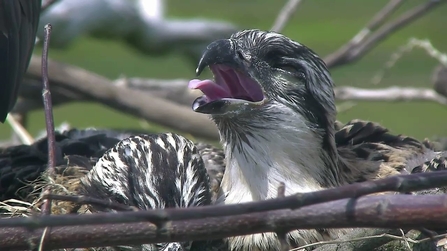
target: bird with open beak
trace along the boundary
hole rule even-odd
[[[217,40],[209,45],[203,54],[196,71],[198,75],[207,67],[213,72],[214,80],[191,80],[188,88],[201,90],[204,94],[193,102],[192,107],[194,111],[211,115],[218,128],[226,157],[226,169],[222,180],[221,189],[222,194],[218,203],[231,204],[270,199],[277,196],[277,190],[281,183],[285,183],[285,195],[319,190],[344,184],[379,178],[409,172],[415,167],[434,157],[436,153],[427,149],[420,142],[408,137],[391,135],[382,127],[376,124],[355,121],[350,123],[336,135],[336,112],[333,80],[323,60],[309,48],[278,33],[255,30],[244,30],[234,34],[228,39]],[[280,244],[273,232],[228,238],[229,250],[246,250],[250,251],[267,250],[280,250]],[[288,243],[294,247],[328,238],[332,239],[344,233],[344,230],[296,230],[288,234]]]

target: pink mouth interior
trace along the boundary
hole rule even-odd
[[[188,87],[192,89],[199,89],[204,93],[208,101],[209,102],[225,98],[241,99],[253,102],[262,101],[264,98],[263,92],[258,83],[249,77],[225,65],[211,65],[210,68],[214,75],[215,81],[194,79],[190,81]]]

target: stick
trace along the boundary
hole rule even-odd
[[[42,75],[43,87],[42,94],[44,106],[46,127],[48,148],[48,169],[47,167],[49,177],[53,177],[55,172],[54,168],[56,160],[55,159],[55,143],[54,124],[52,111],[51,94],[49,85],[48,74],[48,48],[50,39],[51,31],[51,24],[47,24],[44,29],[44,42],[42,56]],[[51,200],[47,199],[43,202],[42,211],[43,214],[50,214],[51,210]],[[47,190],[43,193],[49,193],[50,190]]]
[[[422,101],[433,101],[443,105],[447,105],[447,98],[439,94],[435,91],[431,89],[423,88],[403,87],[391,86],[391,87],[380,89],[367,89],[352,87],[339,87],[335,89],[335,93],[338,100],[351,100],[374,101],[413,101],[417,100]]]
[[[162,232],[153,224],[146,222],[144,218],[135,218],[130,215],[140,212],[129,212],[109,213],[107,217],[103,217],[103,222],[94,225],[63,227],[56,227],[51,229],[51,242],[47,243],[47,249],[78,247],[89,247],[127,245],[138,245],[142,244],[197,240],[211,240],[233,236],[267,232],[290,231],[294,229],[335,228],[363,227],[370,228],[415,228],[424,227],[434,229],[447,228],[446,205],[447,195],[386,195],[368,196],[358,199],[344,199],[321,204],[304,207],[296,210],[279,210],[256,213],[251,213],[235,216],[204,218],[196,220],[178,221],[170,221]],[[29,242],[42,234],[42,230],[37,230],[3,227],[0,230],[0,250],[20,250],[29,249]],[[123,223],[125,217],[128,223],[132,220],[138,223],[105,225],[110,219],[120,219]],[[36,226],[35,217],[27,218],[32,225]],[[77,220],[93,215],[78,215]],[[16,217],[16,219],[5,219],[0,221],[23,220]],[[44,216],[48,220],[59,216]],[[68,214],[62,217],[70,217]]]
[[[49,85],[48,72],[48,50],[52,28],[51,24],[47,24],[44,28],[44,37],[42,57],[42,78],[43,84],[42,95],[44,106],[45,118],[47,135],[48,153],[48,165],[47,169],[48,175],[50,179],[54,177],[55,171],[55,165],[56,159],[55,155],[56,151],[56,146],[54,128],[54,124],[52,111],[51,94]],[[51,199],[44,199],[42,206],[42,214],[47,215],[51,214]],[[39,250],[44,250],[44,242],[48,235],[51,229],[46,228],[43,234],[39,244]],[[48,185],[43,192],[43,195],[51,193],[51,187]]]
[[[273,26],[272,25],[271,31],[274,31],[279,33],[282,31],[289,20],[293,15],[296,11],[297,7],[302,3],[302,0],[289,0],[284,6],[281,10],[276,19]]]
[[[447,1],[429,0],[424,3],[406,12],[393,21],[383,26],[376,31],[372,33],[368,37],[364,36],[358,43],[349,43],[343,46],[338,50],[325,57],[324,60],[329,68],[332,68],[353,62],[361,57],[368,52],[381,41],[391,34],[404,27],[421,17],[428,12],[447,2]],[[370,22],[379,25],[382,22]],[[381,11],[385,11],[386,7]]]
[[[57,200],[62,201],[67,201],[76,203],[81,204],[88,204],[100,206],[107,208],[116,210],[121,211],[136,211],[139,209],[134,207],[121,204],[110,201],[103,200],[85,196],[77,196],[63,195],[51,194],[47,194],[42,197],[45,199]]]
[[[304,193],[257,202],[250,202],[246,203],[217,206],[209,206],[186,208],[176,208],[156,209],[148,211],[122,212],[129,216],[126,218],[115,217],[116,213],[99,213],[88,215],[67,215],[45,216],[38,216],[26,218],[19,218],[5,219],[0,221],[0,229],[6,227],[16,227],[39,228],[51,226],[65,226],[74,225],[116,223],[126,223],[142,221],[146,221],[159,225],[164,222],[169,221],[189,220],[200,219],[208,217],[215,217],[232,216],[250,213],[261,212],[284,209],[289,209],[294,210],[301,207],[348,198],[357,198],[368,194],[392,191],[407,193],[414,191],[423,190],[439,187],[447,186],[447,171],[436,171],[438,172],[422,173],[407,175],[398,175],[374,181],[367,181],[314,192]]]
[[[143,92],[122,87],[114,86],[110,80],[98,75],[77,67],[64,64],[49,60],[49,74],[51,77],[53,87],[63,87],[67,91],[74,94],[83,96],[87,99],[96,101],[115,109],[138,117],[142,117],[153,122],[182,131],[191,133],[195,136],[214,140],[219,138],[215,124],[211,121],[207,115],[194,112],[191,108],[179,105],[167,100]],[[38,70],[39,64],[33,56],[28,71],[28,75],[38,76],[42,74]]]
[[[34,139],[30,134],[14,117],[11,113],[9,113],[6,119],[6,120],[12,129],[14,133],[18,136],[22,144],[25,144],[30,145],[34,143]]]

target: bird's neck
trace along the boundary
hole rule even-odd
[[[222,189],[226,204],[256,201],[277,197],[277,190],[281,183],[285,183],[285,195],[301,192],[307,192],[319,190],[324,187],[324,168],[330,168],[325,160],[326,156],[322,146],[322,138],[320,134],[313,131],[301,120],[293,120],[290,124],[284,123],[273,126],[267,129],[250,128],[245,132],[240,128],[236,130],[227,130],[241,135],[223,135],[227,161],[226,170],[222,182]]]

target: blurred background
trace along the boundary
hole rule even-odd
[[[337,86],[352,86],[370,88],[382,88],[392,85],[432,88],[432,73],[439,62],[428,56],[423,50],[417,49],[406,55],[387,73],[379,84],[373,86],[372,79],[384,66],[393,52],[408,42],[411,37],[430,40],[435,47],[443,52],[447,52],[447,5],[442,5],[415,22],[395,33],[358,61],[331,70]],[[161,56],[146,55],[122,41],[81,36],[64,48],[51,47],[49,55],[52,59],[80,67],[104,76],[112,80],[123,76],[166,79],[182,78],[187,79],[195,78],[195,66],[190,57],[175,52]],[[351,39],[388,1],[384,0],[366,1],[344,0],[331,1],[321,0],[303,2],[281,33],[310,47],[322,57],[334,51]],[[338,115],[338,119],[344,122],[356,118],[375,121],[389,128],[392,132],[409,135],[421,139],[426,137],[447,136],[447,107],[433,102],[356,102],[356,105]],[[270,29],[276,17],[286,1],[258,0],[223,0],[219,1],[201,0],[165,0],[165,18],[186,19],[199,17],[233,24],[238,28],[249,28]],[[66,121],[73,127],[129,128],[168,131],[172,130],[111,109],[97,103],[78,103],[58,106],[53,111],[56,126]],[[29,113],[28,129],[33,135],[44,128],[44,115],[42,110]],[[425,1],[408,0],[390,19]],[[9,126],[1,126],[0,131],[0,138],[8,138],[11,134]],[[33,50],[36,55],[41,55],[41,43]],[[55,26],[54,33],[58,32]]]

